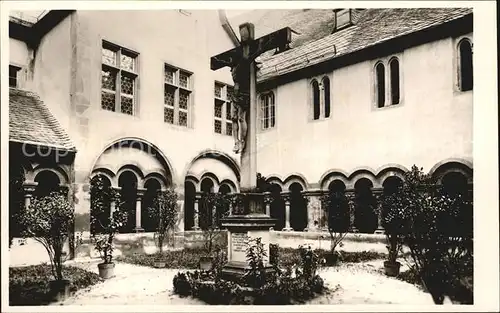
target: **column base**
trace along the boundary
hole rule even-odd
[[[377,228],[377,230],[375,230],[374,234],[385,234],[385,230],[382,228]]]
[[[281,230],[283,231],[293,231],[293,228],[289,227],[286,227]]]
[[[141,227],[136,227],[135,229],[134,227],[134,231],[137,233],[142,233],[146,231]]]
[[[199,228],[201,227],[195,226],[191,229],[197,231],[201,229]]]

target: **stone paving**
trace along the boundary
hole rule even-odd
[[[322,269],[320,274],[332,291],[327,294],[312,300],[307,304],[395,304],[418,305],[433,305],[431,296],[415,286],[393,278],[386,277],[383,273],[382,265],[383,259],[369,262],[353,264],[345,264],[332,268]],[[179,270],[167,269],[157,269],[122,263],[117,263],[115,269],[115,277],[86,289],[78,291],[74,296],[62,303],[55,303],[54,305],[171,305],[204,305],[201,301],[191,298],[181,298],[172,293],[172,279]],[[88,262],[80,262],[71,264],[97,273],[97,260]]]

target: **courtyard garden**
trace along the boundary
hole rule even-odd
[[[9,270],[10,305],[81,304],[99,304],[103,302],[118,304],[139,304],[145,300],[160,304],[256,304],[413,303],[442,304],[447,301],[463,304],[473,304],[473,275],[472,232],[467,223],[471,223],[463,212],[473,207],[459,195],[444,194],[415,166],[407,175],[406,181],[393,192],[384,196],[380,209],[386,238],[386,253],[375,251],[350,251],[342,249],[344,240],[350,229],[343,227],[329,228],[330,249],[313,249],[308,246],[284,248],[272,243],[267,250],[259,237],[249,239],[245,252],[247,266],[240,276],[229,277],[223,272],[228,262],[227,245],[219,240],[227,234],[214,223],[202,229],[202,245],[198,248],[168,249],[178,211],[177,196],[172,190],[160,192],[148,211],[157,223],[154,237],[158,253],[114,256],[114,238],[128,215],[121,207],[119,195],[97,180],[92,186],[91,242],[101,257],[100,263],[93,260],[86,263],[73,262],[72,266],[68,266],[65,245],[72,239],[76,248],[80,243],[80,236],[70,236],[74,217],[68,201],[63,193],[52,193],[36,199],[17,217],[23,227],[24,236],[35,239],[45,247],[51,264],[13,268]],[[210,218],[222,218],[227,215],[230,201],[225,195],[214,194],[206,199],[205,207],[221,208],[220,215]],[[333,193],[322,198],[327,207],[343,214],[339,207],[350,203],[341,194]],[[106,213],[112,201],[114,205],[113,214]],[[340,220],[346,217],[329,214],[334,219]]]

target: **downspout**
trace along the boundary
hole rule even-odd
[[[218,10],[219,19],[222,26],[225,31],[228,35],[235,46],[239,46],[240,42],[236,34],[230,24],[227,18],[225,10]]]

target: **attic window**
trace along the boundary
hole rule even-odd
[[[336,9],[334,10],[335,14],[335,26],[334,31],[336,31],[352,25],[352,9]]]

